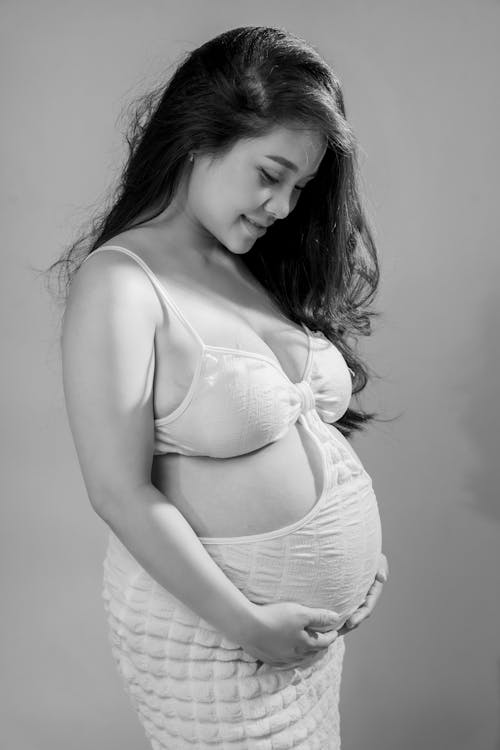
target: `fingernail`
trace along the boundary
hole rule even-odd
[[[387,582],[387,575],[384,570],[379,573],[379,576],[382,580],[383,582]]]

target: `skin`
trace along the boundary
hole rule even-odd
[[[314,175],[320,164],[326,151],[326,140],[314,130],[280,126],[272,129],[265,135],[258,138],[239,140],[223,157],[215,159],[209,155],[193,152],[193,161],[188,163],[173,200],[167,208],[147,224],[165,232],[165,240],[171,254],[182,254],[182,267],[190,263],[207,267],[221,263],[237,266],[238,257],[248,252],[258,237],[248,231],[242,217],[246,215],[259,223],[267,225],[284,218],[292,211],[300,197],[300,191]],[[268,154],[283,157],[295,165],[296,169],[286,167],[269,158]]]
[[[300,197],[300,191],[314,176],[327,150],[326,140],[317,130],[295,126],[276,126],[259,138],[239,140],[228,153],[218,159],[193,151],[174,198],[166,210],[147,223],[161,233],[165,230],[165,244],[173,255],[182,251],[182,267],[211,268],[222,264],[238,273],[243,269],[238,257],[249,251],[257,239],[257,235],[249,231],[243,219],[244,215],[264,225],[286,218],[295,207]],[[350,633],[372,614],[388,576],[387,557],[381,553],[379,569],[363,604],[349,618],[337,634],[345,635]],[[271,159],[270,155],[286,160],[293,166],[288,166]]]

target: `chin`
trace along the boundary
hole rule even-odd
[[[235,255],[241,255],[245,254],[251,250],[255,242],[248,243],[250,242],[242,243],[241,241],[237,243],[222,243],[225,249],[229,252]]]
[[[237,232],[227,232],[225,237],[213,235],[219,244],[228,252],[235,255],[243,255],[249,252],[253,247],[257,238],[258,237],[252,237],[248,235],[242,235],[240,231]]]

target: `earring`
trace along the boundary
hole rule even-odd
[[[191,164],[192,163],[194,162],[194,154],[191,152],[189,156],[189,160]]]

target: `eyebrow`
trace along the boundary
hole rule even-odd
[[[278,155],[267,155],[265,157],[273,160],[291,170],[297,173],[298,169],[298,166],[292,162],[285,158]],[[315,176],[317,174],[318,170],[317,170],[309,175],[306,175],[307,178]]]

